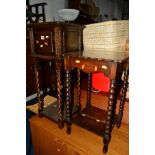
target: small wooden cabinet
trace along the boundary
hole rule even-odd
[[[29,25],[28,27],[30,31],[31,44],[32,50],[32,54],[36,55],[37,54],[52,56],[56,56],[54,57],[57,58],[69,52],[78,51],[80,52],[82,49],[82,35],[84,26],[78,24],[59,22],[46,22],[42,23],[34,23]]]
[[[34,61],[36,58],[37,64],[39,83],[39,89],[44,91],[45,93],[48,87],[51,91],[51,95],[55,96],[56,94],[57,83],[56,80],[56,65],[54,60],[59,57],[59,59],[66,53],[71,51],[75,51],[76,50],[81,51],[83,46],[82,43],[82,33],[84,26],[77,24],[66,23],[60,22],[45,22],[41,23],[38,23],[28,24],[27,27],[26,52],[26,96],[33,95],[31,94],[37,93],[37,85],[36,80],[35,67],[34,69],[35,63]],[[52,56],[52,58],[46,57],[44,60],[44,56]]]
[[[31,54],[34,60],[34,67],[36,80],[36,84],[37,94],[39,102],[39,115],[44,110],[43,105],[43,97],[41,97],[41,93],[40,92],[41,88],[40,81],[47,82],[49,81],[46,79],[42,81],[39,75],[40,71],[39,70],[41,66],[40,63],[51,63],[55,64],[55,67],[51,67],[55,72],[55,74],[51,74],[51,76],[55,77],[55,82],[57,90],[57,96],[59,108],[59,113],[57,112],[59,114],[58,119],[60,129],[61,128],[63,128],[64,121],[62,120],[63,118],[61,114],[63,110],[62,103],[62,89],[64,85],[63,71],[63,61],[64,57],[66,54],[75,52],[76,53],[82,53],[83,47],[83,32],[84,26],[78,24],[59,22],[45,22],[41,23],[34,23],[29,25],[28,28],[30,36]],[[44,74],[46,70],[44,67],[42,70],[42,78],[44,79]]]
[[[74,119],[74,123],[78,124],[78,125],[96,133],[100,135],[103,135],[103,142],[104,144],[103,151],[105,154],[108,150],[108,146],[111,138],[111,134],[112,130],[116,123],[117,128],[120,128],[122,119],[123,117],[123,113],[126,96],[127,89],[128,85],[129,67],[129,59],[128,54],[126,55],[123,54],[121,57],[118,55],[114,58],[113,55],[109,55],[109,57],[105,59],[104,57],[100,58],[94,58],[92,55],[92,59],[87,53],[83,53],[82,55],[69,55],[64,58],[64,66],[66,74],[66,80],[65,78],[66,88],[66,113],[67,134],[71,134],[72,119],[73,121]],[[92,106],[91,105],[91,91],[92,73],[96,73],[94,72],[103,72],[109,79],[110,77],[110,89],[108,95],[109,100],[108,101],[107,111],[104,111],[99,109]],[[70,72],[73,68],[77,68],[77,80],[78,100],[76,104],[78,107],[79,114],[76,117],[76,119],[72,117],[71,110],[72,112],[72,104],[70,100],[71,96],[70,83],[71,75],[70,77]],[[86,107],[81,112],[81,95],[80,72],[83,71],[87,73],[88,73],[88,81]],[[119,110],[118,114],[116,114],[116,106],[119,93],[121,89],[120,99],[120,103]],[[123,73],[124,70],[124,78],[122,82],[121,77]]]

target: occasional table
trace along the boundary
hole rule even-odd
[[[37,23],[29,24],[28,28],[30,35],[30,42],[32,54],[35,64],[36,83],[37,89],[37,93],[39,105],[38,109],[39,115],[44,115],[55,121],[59,122],[59,128],[63,128],[64,126],[64,116],[63,118],[64,112],[64,108],[62,98],[62,88],[61,73],[63,70],[63,59],[65,55],[69,52],[73,51],[77,51],[77,53],[81,53],[83,45],[82,44],[82,34],[84,26],[78,24],[59,22],[43,22],[41,23]],[[39,73],[38,69],[41,61],[48,62],[54,62],[56,67],[55,68],[56,73],[57,93],[57,99],[58,103],[54,104],[50,107],[50,111],[46,109],[43,108],[43,98],[41,97],[40,88],[40,82]]]
[[[126,95],[128,85],[129,65],[129,58],[128,53],[122,54],[117,55],[117,54],[108,56],[103,54],[102,58],[96,57],[93,55],[89,55],[83,51],[83,54],[71,53],[64,57],[64,64],[66,75],[65,79],[66,91],[66,115],[67,133],[71,135],[71,129],[72,121],[80,126],[92,131],[98,134],[103,136],[103,144],[104,142],[103,152],[106,153],[108,149],[108,145],[110,141],[112,129],[116,123],[117,128],[120,128],[121,122],[123,115],[123,111]],[[110,85],[108,106],[106,111],[99,109],[95,107],[91,106],[91,77],[93,72],[103,72],[105,76],[110,77]],[[75,68],[77,68],[77,81],[78,99],[77,103],[73,103],[78,106],[78,114],[74,118],[72,115],[72,105],[70,99],[70,93],[71,95],[70,86],[70,78],[71,80],[70,71]],[[81,97],[80,76],[81,71],[88,73],[88,85],[87,96],[86,107],[81,111],[81,105],[80,101]],[[117,115],[115,111],[118,96],[120,96],[120,102],[119,111]],[[124,80],[121,79],[123,72],[124,74]],[[103,104],[105,103],[100,103]]]

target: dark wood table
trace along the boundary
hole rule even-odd
[[[108,145],[110,141],[112,129],[116,123],[117,128],[120,128],[121,122],[123,115],[123,111],[126,95],[128,85],[129,65],[129,60],[128,53],[119,55],[115,54],[115,55],[104,56],[104,54],[99,57],[92,55],[87,54],[84,51],[83,54],[79,54],[69,53],[64,58],[64,66],[66,74],[65,80],[66,92],[66,115],[67,133],[70,134],[71,132],[71,126],[73,122],[81,126],[98,134],[103,136],[104,147],[103,148],[103,152],[106,153],[108,149]],[[109,99],[107,109],[107,111],[102,110],[91,106],[91,76],[93,72],[103,72],[106,76],[110,78],[110,84]],[[72,104],[70,99],[71,95],[70,86],[70,71],[75,68],[77,68],[77,75],[78,103],[75,104],[78,108],[78,115],[72,118]],[[80,77],[80,72],[82,71],[88,73],[88,84],[87,97],[86,106],[82,111],[81,109],[80,96],[81,98]],[[120,91],[121,89],[120,98],[120,102],[119,111],[117,115],[115,111],[118,97]],[[124,72],[124,79],[121,81],[121,77]]]
[[[49,116],[52,120],[57,121],[59,124],[59,128],[63,128],[64,126],[63,110],[62,91],[62,85],[63,81],[61,80],[63,68],[63,59],[64,57],[68,52],[75,51],[78,53],[81,53],[83,47],[82,40],[83,34],[82,36],[84,26],[77,24],[72,23],[56,22],[43,22],[41,23],[36,23],[30,24],[29,23],[28,28],[30,39],[31,50],[32,56],[34,59],[34,64],[36,79],[37,92],[38,102],[38,112],[40,116],[45,114],[45,116]],[[56,113],[55,111],[50,111],[50,115],[46,113],[47,111],[44,113],[43,97],[41,97],[40,88],[40,81],[38,68],[40,67],[40,63],[41,61],[46,62],[54,62],[56,67],[55,68],[56,75],[57,91],[57,102],[58,100],[57,108],[55,108],[55,104],[50,108],[56,109]],[[52,115],[53,117],[50,116]]]

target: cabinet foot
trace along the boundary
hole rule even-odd
[[[108,144],[104,144],[103,151],[103,153],[107,153],[108,149]]]
[[[118,118],[116,123],[116,127],[119,128],[120,128],[123,115],[124,114],[119,113]]]
[[[108,145],[111,139],[111,134],[105,134],[103,137],[103,142],[104,144],[103,149],[103,153],[107,153],[108,149]]]
[[[58,125],[60,129],[63,129],[64,127],[64,122],[63,121],[59,121]]]

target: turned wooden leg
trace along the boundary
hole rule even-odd
[[[39,74],[38,69],[37,61],[36,59],[34,65],[35,71],[35,75],[36,81],[37,91],[38,105],[38,112],[39,116],[42,116],[41,113],[43,109],[43,101],[41,97],[40,90],[39,78]]]
[[[70,105],[72,110],[74,106],[74,89],[75,83],[74,79],[75,81],[74,77],[75,78],[73,73],[75,72],[70,72],[70,77],[73,77],[71,78],[70,83],[70,98],[71,102]],[[74,76],[72,76],[72,75],[73,75]]]
[[[62,101],[61,86],[61,75],[60,71],[61,73],[60,68],[60,61],[56,61],[56,71],[57,85],[57,98],[59,106],[58,119],[59,128],[62,129],[64,126],[63,110],[64,112],[63,108],[64,108]]]
[[[86,108],[90,106],[91,104],[91,94],[92,80],[92,74],[90,72],[88,75],[88,84],[87,95],[87,99]]]
[[[73,81],[70,82],[73,82],[69,84],[71,85],[70,88],[70,98],[71,104],[70,102],[71,106],[70,104],[71,108],[72,109],[74,105],[74,86]]]
[[[42,88],[43,94],[43,96],[46,96],[47,94],[47,85],[45,76],[47,72],[46,73],[47,66],[47,62],[42,61],[40,62],[41,64],[42,76],[43,86],[43,90]]]
[[[121,96],[119,110],[117,121],[116,126],[118,128],[120,128],[122,119],[123,118],[123,114],[124,106],[126,98],[126,94],[128,85],[128,81],[129,69],[127,68],[124,73],[123,86],[122,84],[121,92]]]
[[[67,134],[71,134],[71,127],[72,123],[71,118],[71,113],[70,98],[70,71],[68,70],[66,70],[66,76],[65,80],[66,88],[66,120],[67,130]]]
[[[77,104],[79,112],[80,112],[81,108],[81,87],[80,74],[80,69],[78,69],[77,72],[77,87],[78,91],[77,92],[78,94],[77,95],[78,99]]]
[[[116,84],[116,80],[111,80],[110,91],[108,106],[107,111],[106,123],[104,137],[103,135],[103,140],[104,144],[103,151],[105,154],[108,150],[108,145],[110,141],[111,137],[111,130],[112,124],[111,126],[112,122],[112,119],[113,107],[115,99],[115,92]]]

